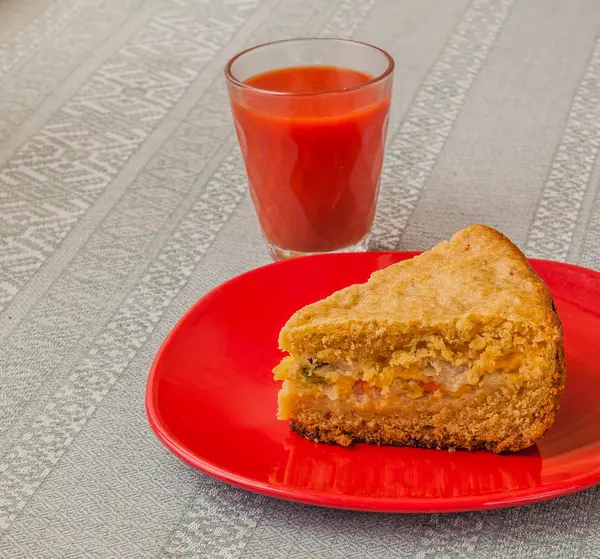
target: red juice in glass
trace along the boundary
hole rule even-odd
[[[361,249],[366,244],[373,222],[383,158],[391,94],[393,62],[386,53],[374,47],[350,41],[314,39],[274,43],[242,53],[228,65],[228,81],[233,115],[253,199],[262,230],[275,258],[345,249]],[[270,47],[283,48],[288,58],[303,48],[313,55],[306,58],[327,59],[338,64],[289,65],[269,70],[270,63],[282,60],[281,53],[265,57],[260,51]],[[241,77],[235,78],[236,62],[249,55],[262,62],[237,70]],[[305,58],[296,55],[300,62]]]

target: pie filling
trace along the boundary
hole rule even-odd
[[[484,385],[492,386],[507,382],[518,388],[527,380],[527,374],[522,370],[525,360],[523,354],[513,353],[484,364],[480,360],[463,362],[455,364],[441,358],[428,358],[409,366],[393,366],[389,363],[354,364],[350,365],[341,362],[325,363],[309,357],[300,361],[288,356],[274,369],[275,379],[284,381],[280,397],[280,415],[291,417],[291,410],[300,399],[309,399],[322,406],[375,412],[391,411],[399,405],[404,405],[408,402],[427,398],[436,399],[467,396]]]

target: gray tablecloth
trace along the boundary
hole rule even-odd
[[[498,511],[444,515],[376,515],[321,509],[271,499],[224,485],[187,467],[159,444],[146,423],[143,402],[147,372],[159,344],[184,311],[203,294],[226,279],[268,261],[247,192],[222,77],[223,63],[244,46],[282,38],[313,35],[352,37],[382,45],[397,61],[393,115],[373,248],[425,249],[467,224],[480,221],[501,229],[531,255],[600,268],[600,163],[600,1],[591,0],[0,0],[0,556],[5,558],[154,557],[272,558],[463,557],[591,558],[600,556],[600,492],[598,488],[543,504]]]

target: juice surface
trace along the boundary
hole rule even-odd
[[[246,81],[247,85],[263,90],[298,95],[265,95],[264,91],[244,90],[239,98],[232,97],[232,106],[238,135],[246,166],[253,198],[264,234],[269,242],[283,249],[305,252],[329,251],[353,245],[365,237],[370,230],[374,216],[379,179],[382,165],[391,89],[379,83],[353,90],[339,91],[362,85],[372,80],[372,76],[351,69],[325,66],[303,66],[276,70],[253,76]]]
[[[314,92],[335,91],[364,84],[371,80],[372,76],[352,69],[327,66],[304,66],[279,69],[256,75],[246,80],[246,84],[257,88],[271,91],[300,93],[305,92]]]

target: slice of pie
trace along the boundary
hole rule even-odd
[[[291,429],[311,440],[348,445],[354,442],[408,445],[439,448],[487,449],[496,452],[520,450],[533,444],[552,426],[565,383],[564,352],[561,325],[548,289],[530,266],[520,250],[498,231],[482,225],[473,225],[455,234],[453,238],[416,257],[373,273],[366,283],[348,287],[295,313],[280,332],[279,346],[290,354],[275,369],[275,379],[284,381],[279,396],[278,419],[291,420]]]

